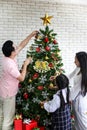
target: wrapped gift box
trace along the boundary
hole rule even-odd
[[[22,119],[15,119],[14,122],[14,130],[22,130]]]
[[[32,129],[37,127],[37,122],[34,120],[30,120],[32,121],[27,124],[24,122],[23,123],[23,130],[34,130]]]

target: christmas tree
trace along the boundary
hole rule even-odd
[[[56,75],[57,74],[63,73],[62,65],[63,67],[62,59],[60,55],[60,50],[58,45],[59,45],[56,39],[57,34],[55,33],[54,33],[53,29],[49,29],[48,23],[49,25],[50,21],[50,18],[51,20],[52,16],[48,16],[46,13],[45,17],[41,18],[43,20],[43,24],[46,25],[44,31],[43,29],[39,29],[39,31],[36,37],[35,38],[34,42],[30,47],[30,48],[27,52],[27,57],[31,56],[33,60],[31,64],[28,65],[26,77],[24,81],[25,82],[20,83],[20,87],[21,86],[17,95],[17,112],[20,113],[18,112],[22,113],[24,119],[25,118],[33,119],[37,120],[39,125],[45,125],[45,126],[49,125],[50,119],[50,114],[45,111],[40,105],[40,102],[46,100],[50,100],[55,92],[54,85],[55,87],[55,83],[54,80],[51,80],[51,77]]]

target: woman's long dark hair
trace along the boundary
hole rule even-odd
[[[66,95],[67,104],[69,104],[69,81],[67,77],[63,74],[60,74],[60,75],[56,77],[56,86],[57,84],[59,91],[60,89],[60,103],[61,101],[60,106],[63,107],[65,106],[64,96],[63,98],[62,91],[61,90],[65,88],[67,88],[67,97]]]
[[[87,53],[85,52],[78,52],[77,54],[76,52],[76,57],[78,60],[80,64],[80,70],[82,75],[81,88],[81,89],[83,96],[85,96],[87,91]]]

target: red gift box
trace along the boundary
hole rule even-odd
[[[15,119],[14,122],[14,130],[22,130],[22,119]]]
[[[34,130],[32,129],[37,127],[37,122],[34,120],[30,120],[32,121],[28,124],[27,124],[23,122],[23,130]]]

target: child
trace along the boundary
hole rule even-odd
[[[41,102],[41,105],[43,105],[44,109],[48,112],[52,113],[52,130],[72,130],[71,125],[71,116],[70,112],[69,97],[69,87],[68,89],[69,82],[68,78],[63,74],[60,74],[60,75],[56,77],[56,87],[57,93],[53,95],[53,99],[49,101],[47,101]]]

